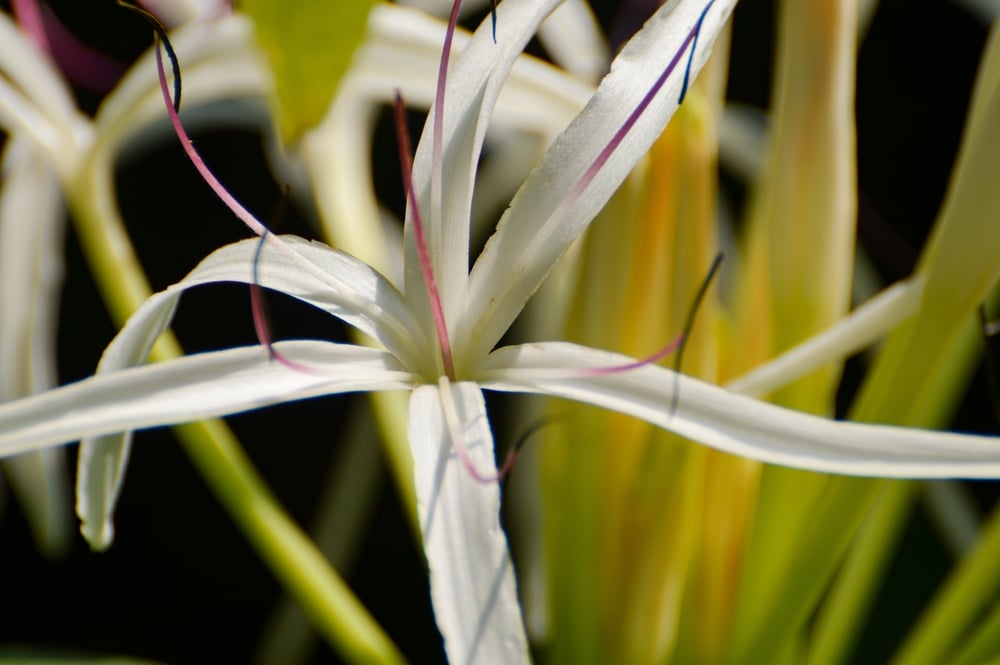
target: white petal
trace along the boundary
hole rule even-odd
[[[492,436],[481,391],[474,383],[449,384],[445,380],[440,387],[423,385],[414,391],[410,400],[409,436],[413,455],[419,516],[430,573],[432,600],[437,623],[443,635],[449,662],[454,664],[493,663],[528,663],[527,645],[518,604],[514,576],[506,539],[499,522],[500,496],[498,482],[479,482],[466,470],[453,449],[452,428],[460,431],[476,469],[484,475],[496,475]],[[450,401],[446,416],[444,399]]]
[[[310,372],[292,370],[270,359],[264,347],[246,347],[188,356],[176,360],[102,374],[28,398],[0,405],[0,457],[69,442],[85,437],[187,422],[231,414],[289,401],[346,392],[409,389],[415,379],[386,352],[370,348],[313,341],[276,343],[275,348],[292,360],[310,368]]]
[[[8,133],[29,137],[38,149],[43,150],[54,164],[58,155],[65,154],[71,158],[66,161],[72,162],[73,152],[66,134],[29,101],[0,75],[0,129]]]
[[[59,296],[63,280],[63,244],[65,217],[58,176],[31,144],[22,137],[13,136],[5,147],[2,167],[3,179],[0,194],[0,312],[0,402],[30,395],[56,385],[56,342]],[[10,484],[25,512],[39,546],[53,555],[67,546],[72,533],[64,459],[62,450],[44,450],[7,460],[4,465]]]
[[[843,363],[849,356],[873,345],[919,309],[925,280],[919,276],[889,287],[866,302],[828,329],[789,349],[777,357],[726,384],[726,390],[753,397],[761,397],[788,384],[830,362]]]
[[[498,41],[494,44],[489,17],[485,20],[470,42],[450,66],[443,113],[442,198],[440,216],[436,215],[431,197],[434,109],[430,114],[416,152],[413,170],[413,184],[425,223],[429,250],[446,315],[451,318],[468,276],[469,222],[476,169],[487,127],[500,91],[513,65],[541,22],[560,0],[506,0],[498,7]],[[416,302],[425,302],[423,279],[409,223],[406,243],[405,292]]]
[[[647,366],[635,370],[597,376],[584,376],[580,369],[616,366],[630,361],[622,356],[565,343],[545,343],[503,348],[492,353],[480,376],[483,387],[496,390],[541,393],[587,402],[637,417],[692,440],[732,454],[789,467],[858,476],[926,478],[990,478],[1000,476],[1000,438],[828,420],[757,401],[659,367]],[[679,390],[678,409],[672,417],[668,409],[676,386]]]
[[[61,139],[71,141],[80,120],[71,92],[49,58],[38,49],[14,23],[7,14],[0,12],[0,79],[6,79],[14,89],[18,90],[29,104],[43,114],[61,135]]]
[[[655,140],[677,107],[690,46],[679,54],[679,50],[708,4],[702,0],[682,0],[665,5],[625,47],[589,104],[552,146],[511,204],[474,267],[469,279],[466,306],[453,337],[472,341],[465,364],[473,365],[496,344],[559,258],[580,235]],[[584,191],[576,191],[579,182],[672,60],[679,55],[679,60],[670,78]],[[735,0],[715,0],[704,17],[692,64],[692,74],[696,73],[708,57],[713,41],[727,20]]]
[[[282,241],[295,252],[295,257],[266,246],[262,252],[259,270],[261,285],[284,293],[322,309],[356,327],[380,342],[404,361],[420,357],[422,349],[428,348],[425,341],[420,338],[414,316],[396,289],[384,278],[370,267],[347,254],[333,250],[322,244],[291,236],[281,236]],[[116,367],[132,364],[133,337],[143,341],[150,336],[154,339],[168,322],[173,307],[183,291],[196,286],[219,282],[250,283],[259,240],[251,239],[222,247],[211,254],[181,281],[150,297],[129,320],[105,352],[105,357],[121,353],[129,359]]]
[[[111,546],[114,537],[113,516],[121,490],[130,453],[133,432],[129,431],[96,437],[89,437],[81,441],[78,458],[76,489],[76,510],[80,523],[81,534],[93,550],[102,551]]]
[[[384,339],[392,346],[392,329],[406,342],[413,342],[407,328],[415,325],[397,291],[369,267],[347,255],[329,249],[322,245],[288,237],[284,241],[328,277],[322,282],[282,252],[262,253],[260,271],[261,283],[303,300],[357,325],[377,339]],[[250,282],[258,240],[248,240],[221,248],[208,257],[182,281],[150,297],[129,320],[103,354],[97,373],[113,372],[142,363],[156,340],[169,323],[181,292],[192,287],[222,281]],[[112,539],[111,514],[118,497],[129,453],[129,432],[111,429],[111,435],[83,441],[79,457],[77,487],[77,511],[82,521],[84,535],[94,548],[108,547]],[[384,316],[384,307],[394,311],[401,319]]]

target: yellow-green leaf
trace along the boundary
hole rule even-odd
[[[323,117],[343,76],[347,70],[354,52],[361,42],[365,33],[367,17],[376,0],[299,0],[292,4],[275,0],[244,0],[241,6],[253,20],[258,43],[266,55],[274,76],[276,99],[272,100],[282,138],[286,144],[294,143],[304,132],[317,124]]]

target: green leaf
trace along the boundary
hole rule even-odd
[[[369,12],[376,0],[301,0],[292,7],[287,3],[274,0],[244,0],[241,7],[254,21],[257,40],[267,57],[274,76],[276,98],[273,102],[281,136],[286,144],[293,143],[307,130],[319,123],[328,108],[340,81],[346,72],[354,52],[364,37]]]

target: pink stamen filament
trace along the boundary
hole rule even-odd
[[[398,90],[395,96],[395,118],[402,175],[412,218],[415,242],[419,261],[438,339],[443,364],[446,375],[454,381],[455,375],[452,350],[448,333],[445,316],[433,268],[427,246],[422,219],[412,181],[412,161],[409,137],[406,123],[405,106]]]
[[[180,120],[177,109],[172,100],[160,51],[161,41],[158,34],[154,44],[155,50],[155,57],[162,96],[174,130],[184,151],[203,179],[226,206],[256,235],[264,237],[268,243],[290,258],[305,271],[325,282],[330,278],[323,270],[304,258],[265,226],[231,194],[227,190],[205,163],[195,148]]]
[[[41,9],[36,0],[12,0],[11,5],[17,21],[23,30],[41,50],[47,53],[52,53],[45,27]]]
[[[271,358],[292,370],[309,374],[322,374],[314,369],[289,359],[274,348],[269,328],[259,275],[259,265],[263,244],[267,242],[295,260],[311,273],[321,278],[326,277],[321,270],[301,256],[277,237],[234,197],[228,191],[209,168],[195,148],[180,120],[174,100],[171,96],[160,49],[161,45],[160,36],[157,32],[154,43],[155,57],[161,93],[174,130],[186,154],[196,169],[212,190],[233,213],[252,231],[261,237],[253,263],[251,286],[251,307],[255,331],[259,341],[266,349]]]
[[[504,462],[494,474],[483,474],[477,469],[465,440],[463,429],[454,400],[450,383],[446,377],[441,377],[439,381],[439,388],[443,415],[454,450],[466,472],[477,482],[484,484],[500,482],[512,468],[518,457],[519,448],[515,447],[507,456]]]
[[[292,360],[274,348],[273,339],[270,328],[268,311],[260,278],[260,261],[267,234],[265,233],[258,244],[253,263],[250,295],[253,324],[258,341],[267,351],[269,358],[288,368],[298,372],[309,374],[321,374],[312,368]]]
[[[575,373],[585,377],[594,376],[600,376],[628,372],[649,365],[653,365],[678,350],[684,342],[686,337],[683,333],[662,348],[650,355],[642,359],[631,362],[618,365],[582,369]]]
[[[180,120],[178,113],[174,106],[162,61],[159,36],[154,43],[155,58],[162,96],[173,128],[180,141],[183,149],[198,172],[216,195],[249,229],[259,236],[263,236],[267,231],[266,227],[256,219],[252,213],[248,210],[226,189],[207,165],[194,147],[193,143]]]

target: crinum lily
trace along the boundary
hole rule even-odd
[[[98,537],[106,532],[128,441],[120,432],[239,412],[285,401],[362,390],[409,390],[409,435],[434,608],[452,662],[521,662],[528,655],[505,538],[499,523],[498,484],[478,480],[496,475],[492,436],[481,390],[541,393],[587,402],[637,417],[701,443],[736,454],[781,465],[856,475],[985,477],[1000,475],[1000,446],[994,438],[837,422],[779,408],[610,352],[556,341],[494,348],[558,260],[587,227],[661,131],[682,98],[689,79],[700,69],[736,0],[681,0],[665,5],[625,47],[586,108],[555,141],[514,198],[490,240],[469,271],[469,215],[475,171],[491,112],[513,63],[557,1],[508,0],[499,7],[500,38],[494,43],[489,22],[479,29],[448,72],[449,50],[446,43],[436,103],[415,156],[405,237],[406,262],[403,289],[352,256],[298,238],[273,236],[219,186],[231,207],[269,242],[258,265],[258,240],[228,245],[209,256],[184,279],[147,300],[107,349],[96,377],[0,407],[0,453],[7,455],[88,437],[81,456],[85,527]],[[281,362],[259,346],[212,352],[136,368],[169,321],[180,295],[188,288],[216,282],[253,282],[259,266],[259,283],[331,312],[376,341],[376,348],[319,341],[275,343]]]

